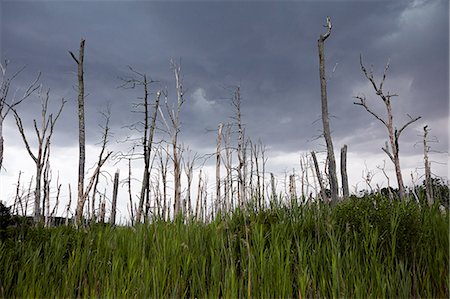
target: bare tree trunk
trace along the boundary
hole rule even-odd
[[[275,182],[274,174],[272,173],[270,173],[271,188],[272,198],[271,200],[276,203],[277,199],[277,195],[276,191]]]
[[[19,205],[19,203],[21,207],[22,205],[21,195],[19,194],[21,177],[22,172],[20,170],[19,173],[16,188],[16,193],[14,202],[12,211],[17,215],[19,215],[18,209]]]
[[[232,157],[230,141],[231,137],[231,126],[229,123],[226,128],[226,134],[224,139],[225,151],[225,163],[224,161],[226,172],[226,176],[224,184],[224,200],[225,210],[227,211],[231,211],[233,207],[232,200]]]
[[[165,160],[163,158],[163,150],[161,147],[157,152],[159,158],[159,162],[160,172],[162,184],[162,198],[163,204],[162,211],[164,221],[166,218],[167,211],[168,207],[167,200],[167,180],[168,160],[168,150],[167,148]]]
[[[184,102],[184,94],[181,75],[181,67],[171,60],[171,66],[175,76],[176,89],[177,95],[177,104],[176,109],[171,109],[168,104],[166,94],[166,101],[165,101],[167,112],[172,126],[169,126],[161,110],[159,110],[163,121],[167,129],[171,136],[172,154],[172,158],[174,169],[174,219],[181,213],[181,166],[181,151],[178,146],[178,135],[180,131],[180,114],[181,108]]]
[[[296,191],[295,180],[295,174],[293,174],[289,176],[289,188],[291,204],[292,205],[294,204],[294,200],[295,202],[297,197]]]
[[[320,170],[314,150],[313,152],[312,150],[311,154],[313,161],[316,173],[316,176],[319,183],[320,189],[320,193],[322,200],[322,201],[326,202],[328,200],[323,184],[322,176]]]
[[[235,119],[238,129],[238,150],[237,148],[238,162],[239,164],[237,168],[238,176],[238,203],[241,208],[246,201],[245,194],[246,191],[244,171],[245,161],[245,142],[244,131],[241,120],[241,102],[240,87],[238,86],[235,91],[232,101],[236,114]]]
[[[101,168],[113,152],[109,152],[105,157],[105,158],[101,159],[96,168],[93,174],[90,179],[89,184],[88,184],[84,193],[78,201],[76,210],[75,221],[76,226],[80,226],[82,223],[84,205],[87,198],[94,184],[96,177],[96,176],[100,175]]]
[[[256,193],[258,205],[258,208],[261,209],[262,207],[262,201],[261,182],[261,178],[259,169],[259,165],[258,156],[259,156],[258,143],[254,148],[254,155],[256,170],[256,176],[257,180],[256,185]]]
[[[110,109],[110,107],[108,107],[106,112],[103,112],[102,115],[105,120],[104,132],[103,132],[101,149],[97,163],[96,169],[91,177],[88,185],[77,201],[77,207],[75,213],[75,225],[78,226],[82,223],[83,212],[86,201],[92,189],[98,180],[101,170],[101,168],[106,161],[113,152],[108,152],[104,158],[104,155],[108,141],[109,133]]]
[[[221,147],[222,133],[223,125],[221,122],[218,127],[217,143],[216,150],[216,203],[220,205],[221,199],[221,178],[220,174],[221,154]]]
[[[185,211],[184,215],[188,217],[192,216],[192,206],[191,191],[193,176],[193,171],[195,162],[198,157],[196,153],[191,159],[189,148],[188,150],[187,159],[185,160],[184,165],[184,171],[186,175],[187,180],[187,184],[186,197],[184,207]]]
[[[128,161],[128,178],[127,182],[129,199],[130,205],[130,210],[131,224],[133,225],[135,224],[134,211],[133,201],[132,196],[131,183],[132,173],[131,168],[132,170],[131,163],[132,158],[129,158]]]
[[[71,186],[69,183],[68,187],[69,191],[69,201],[67,205],[66,212],[66,218],[65,225],[68,226],[69,224],[69,213],[72,200],[72,197]]]
[[[100,200],[99,198],[100,203],[99,222],[101,223],[105,223],[106,205],[105,199],[103,194],[103,196],[100,196]]]
[[[84,63],[84,56],[85,40],[82,38],[80,42],[79,52],[78,59],[70,50],[69,52],[71,56],[77,64],[78,84],[78,108],[79,130],[79,158],[78,181],[78,200],[79,202],[84,193],[84,187],[85,165],[85,123],[84,100],[84,69],[83,71]]]
[[[143,212],[143,204],[146,197],[148,201],[149,190],[150,172],[150,159],[153,143],[154,131],[155,133],[157,114],[159,109],[159,105],[161,93],[159,90],[157,93],[155,104],[155,108],[152,115],[151,124],[150,128],[148,128],[148,105],[147,101],[148,95],[147,85],[148,85],[146,76],[144,74],[144,96],[145,114],[144,153],[144,165],[143,182],[142,184],[139,205],[136,217],[136,221],[138,224],[141,220],[141,216]],[[147,131],[150,130],[148,140],[147,139]]]
[[[261,194],[263,206],[262,206],[264,210],[266,204],[265,199],[265,192],[266,188],[265,181],[265,171],[266,167],[267,159],[265,155],[266,147],[261,144],[261,149],[262,167],[262,194]]]
[[[434,202],[433,190],[433,186],[431,176],[431,167],[428,156],[429,149],[430,149],[427,143],[428,130],[428,126],[424,126],[423,130],[424,130],[423,142],[424,148],[424,153],[425,175],[425,183],[426,195],[427,201],[429,206],[432,206]]]
[[[344,199],[349,197],[349,188],[348,184],[347,167],[347,145],[344,145],[341,149],[341,160],[340,158],[341,164],[341,175],[342,183],[343,197]]]
[[[328,167],[328,171],[330,180],[331,198],[333,204],[337,203],[338,199],[338,184],[336,172],[336,165],[333,146],[331,135],[329,120],[326,81],[325,63],[324,44],[326,39],[330,36],[332,27],[331,21],[329,17],[327,17],[327,31],[324,35],[320,35],[318,42],[319,58],[320,78],[321,92],[322,114],[323,131],[325,140],[326,141],[328,161],[329,161]]]
[[[202,198],[203,194],[202,185],[202,170],[200,169],[199,173],[198,186],[197,197],[196,206],[196,210],[195,215],[197,220],[200,220],[202,208]]]
[[[117,170],[114,177],[113,191],[112,204],[111,212],[110,223],[113,227],[114,226],[116,221],[116,215],[117,199],[118,193],[119,175],[119,170]]]

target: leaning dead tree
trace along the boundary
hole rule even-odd
[[[37,223],[41,221],[43,215],[44,207],[41,194],[43,182],[43,176],[45,167],[49,162],[51,138],[53,134],[55,125],[60,116],[65,103],[65,99],[62,99],[60,107],[55,116],[52,114],[48,114],[49,90],[45,90],[41,87],[39,96],[41,100],[41,121],[39,126],[37,121],[33,120],[34,131],[35,131],[37,142],[37,149],[34,153],[31,147],[22,120],[15,109],[12,109],[19,132],[28,153],[33,160],[36,166],[34,212],[34,222]]]
[[[320,195],[323,202],[324,200],[324,202],[328,200],[328,197],[327,197],[325,188],[323,184],[322,176],[320,170],[316,155],[314,151],[312,151],[311,154],[313,161],[317,179],[319,183],[320,189]]]
[[[327,148],[328,168],[329,179],[330,183],[331,197],[332,204],[335,204],[338,200],[338,184],[336,170],[336,163],[335,159],[333,146],[330,129],[328,108],[327,87],[325,67],[325,59],[324,48],[325,40],[330,36],[332,27],[331,19],[327,16],[327,32],[319,37],[318,41],[319,61],[320,80],[321,90],[322,118],[323,128],[323,132],[326,143]]]
[[[408,115],[409,119],[399,130],[394,125],[392,105],[391,99],[399,95],[383,92],[383,87],[386,78],[390,63],[388,61],[384,69],[382,78],[379,84],[375,83],[374,75],[372,70],[368,71],[363,63],[362,56],[360,56],[360,66],[364,75],[369,81],[373,87],[376,94],[381,99],[385,106],[387,113],[387,117],[383,118],[376,113],[367,105],[367,101],[365,95],[354,97],[360,101],[353,103],[355,104],[364,107],[366,111],[382,123],[386,128],[388,132],[389,142],[382,149],[394,164],[399,191],[400,200],[405,198],[405,190],[401,171],[399,155],[399,138],[404,129],[421,118],[420,116],[414,118]]]
[[[69,51],[71,56],[77,64],[78,90],[78,108],[79,130],[79,158],[78,181],[78,201],[82,200],[81,198],[84,194],[84,187],[85,165],[85,123],[84,100],[84,68],[84,54],[85,40],[82,38],[80,42],[79,52],[78,59],[73,53]]]
[[[7,76],[7,68],[8,62],[5,60],[4,64],[0,63],[0,81],[0,145],[0,172],[1,172],[3,164],[4,139],[3,136],[3,123],[10,111],[15,108],[26,99],[30,97],[39,87],[38,81],[40,77],[40,72],[37,77],[28,87],[20,98],[13,97],[10,101],[9,98],[8,100],[10,87],[12,82],[24,69],[23,67],[15,73],[10,77]]]

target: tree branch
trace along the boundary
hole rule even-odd
[[[377,119],[381,122],[387,127],[388,127],[387,123],[380,117],[369,108],[366,103],[366,99],[365,97],[355,96],[354,98],[358,99],[361,101],[359,102],[354,102],[355,105],[359,105],[365,108],[367,112],[368,112],[374,116]]]

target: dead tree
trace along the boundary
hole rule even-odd
[[[65,99],[62,99],[61,104],[54,118],[52,114],[48,115],[48,110],[49,90],[45,90],[41,87],[40,91],[41,105],[41,118],[40,129],[36,120],[33,120],[33,123],[37,141],[37,151],[33,152],[29,143],[29,140],[25,132],[21,117],[20,117],[15,109],[12,109],[16,122],[17,127],[24,143],[28,153],[33,160],[36,166],[35,190],[34,213],[34,222],[37,223],[41,221],[41,217],[43,216],[44,207],[43,205],[41,210],[42,197],[41,194],[43,177],[42,177],[46,163],[49,159],[51,139],[53,134],[55,125],[61,113],[65,103]]]
[[[143,136],[142,140],[144,164],[143,176],[139,201],[138,209],[136,213],[136,223],[139,223],[144,212],[144,202],[149,202],[150,192],[150,176],[151,170],[150,163],[150,159],[152,151],[154,135],[156,128],[157,115],[159,107],[161,92],[157,91],[151,119],[150,116],[150,111],[149,94],[150,96],[149,86],[155,81],[147,79],[147,74],[135,71],[133,68],[129,67],[133,75],[131,78],[123,79],[124,83],[121,87],[129,89],[129,88],[133,89],[137,86],[142,86],[143,90],[142,103],[137,104],[136,107],[143,107],[143,122],[139,122],[143,127]]]
[[[344,145],[341,149],[341,160],[340,158],[341,166],[340,168],[341,172],[342,188],[343,194],[343,198],[348,198],[349,196],[348,176],[347,175],[347,145]]]
[[[113,227],[115,224],[116,220],[116,216],[117,198],[118,194],[119,176],[119,170],[117,170],[114,177],[113,190],[112,204],[111,211],[110,223]]]
[[[24,68],[22,68],[11,76],[12,77],[7,77],[6,73],[7,67],[8,62],[6,60],[4,64],[0,63],[1,76],[0,80],[0,172],[1,172],[3,165],[4,140],[3,133],[3,123],[10,111],[15,108],[26,99],[30,97],[40,86],[39,86],[38,82],[40,78],[40,72],[36,79],[30,84],[21,97],[17,99],[13,97],[14,98],[10,100],[8,99],[10,86],[13,80],[22,72]]]
[[[103,127],[104,131],[102,140],[102,144],[97,163],[94,171],[90,179],[88,184],[82,194],[78,197],[76,209],[75,214],[75,224],[78,228],[82,222],[83,214],[85,203],[90,193],[99,177],[101,173],[101,169],[104,164],[112,154],[112,151],[106,152],[106,147],[108,142],[109,130],[109,115],[105,120],[105,126]]]
[[[320,195],[322,199],[323,202],[327,201],[328,199],[323,183],[322,177],[318,163],[315,152],[313,151],[312,150],[311,154],[313,161],[317,179],[319,183],[320,189]]]
[[[181,108],[184,102],[184,94],[181,75],[181,67],[171,59],[171,67],[174,72],[177,98],[177,103],[176,107],[169,107],[167,96],[167,92],[165,95],[165,103],[170,122],[170,126],[161,109],[159,109],[162,119],[171,137],[172,154],[171,158],[173,163],[174,179],[174,218],[180,214],[181,210],[181,174],[182,170],[181,163],[181,150],[178,144],[178,136],[181,127],[180,120],[180,116]]]
[[[194,167],[196,160],[199,158],[196,152],[193,156],[192,158],[190,154],[191,152],[188,148],[187,151],[187,156],[186,154],[184,158],[183,156],[183,161],[184,171],[186,176],[187,182],[187,186],[186,195],[185,199],[183,203],[183,216],[184,214],[187,218],[188,217],[192,216],[192,201],[191,192],[192,188],[193,174]]]
[[[223,163],[225,167],[226,171],[226,176],[224,182],[224,211],[231,211],[233,208],[233,198],[232,194],[233,190],[232,167],[232,159],[231,136],[231,131],[232,127],[231,124],[227,124],[224,137],[224,143],[225,157]]]
[[[290,176],[289,174],[289,190],[291,205],[292,205],[295,203],[293,202],[297,200],[296,186],[295,181],[295,174],[291,174]]]
[[[328,171],[330,183],[331,197],[332,204],[335,204],[338,200],[338,184],[336,172],[336,165],[333,146],[330,129],[328,109],[327,87],[325,65],[325,59],[324,48],[325,40],[330,36],[332,27],[331,19],[327,16],[327,32],[319,37],[318,43],[319,59],[320,80],[321,90],[322,118],[323,128],[323,132],[326,143],[327,149],[328,167]]]
[[[159,164],[159,169],[161,177],[162,189],[162,219],[166,220],[166,215],[168,215],[167,194],[167,177],[168,169],[169,155],[167,154],[169,149],[168,148],[164,150],[161,146],[157,152]],[[163,150],[166,154],[164,157],[163,154]]]
[[[204,188],[202,178],[202,169],[200,169],[199,173],[198,184],[197,197],[196,204],[196,208],[195,215],[196,219],[200,221],[201,220],[202,210],[202,201]]]
[[[399,191],[400,199],[405,199],[405,190],[401,171],[399,155],[399,137],[406,127],[420,119],[420,116],[414,118],[408,115],[408,117],[411,119],[407,122],[399,129],[394,126],[392,105],[390,100],[394,97],[399,96],[395,94],[385,93],[384,94],[383,87],[389,67],[389,60],[387,63],[384,70],[382,78],[379,84],[375,83],[374,75],[372,70],[368,71],[365,67],[362,60],[362,56],[360,56],[360,66],[364,75],[369,81],[373,87],[377,96],[383,101],[387,112],[387,118],[383,118],[377,114],[367,105],[367,101],[365,96],[356,96],[355,98],[359,100],[358,102],[354,102],[355,105],[359,105],[365,108],[366,111],[382,123],[387,128],[390,145],[390,147],[386,141],[386,146],[381,149],[383,150],[394,164]]]
[[[244,131],[242,122],[241,117],[241,100],[240,87],[238,86],[235,90],[232,100],[232,104],[235,110],[236,115],[232,118],[235,120],[238,130],[237,152],[238,160],[237,174],[238,176],[238,203],[241,208],[246,202],[246,181],[244,167],[245,169],[245,142]]]
[[[65,225],[68,226],[69,224],[69,215],[72,199],[72,195],[71,186],[69,183],[68,187],[69,193],[68,192],[69,197],[69,201],[66,207],[66,216]]]
[[[273,173],[270,173],[271,190],[271,201],[276,204],[277,202],[277,196],[275,182],[275,178]]]
[[[429,154],[430,148],[428,144],[427,145],[428,140],[427,139],[429,130],[427,125],[423,127],[424,133],[423,139],[424,153],[425,175],[425,185],[427,202],[429,206],[432,206],[434,202],[433,189],[433,185],[431,175],[431,164],[429,161],[428,152]]]
[[[78,59],[70,50],[69,53],[77,65],[78,91],[78,109],[79,131],[79,158],[78,181],[78,202],[80,202],[81,198],[84,194],[84,187],[85,165],[85,120],[84,101],[85,97],[84,84],[84,56],[85,40],[81,38],[79,49]]]
[[[223,124],[219,122],[218,129],[217,139],[216,152],[216,202],[218,205],[221,201],[221,178],[220,174],[221,160],[221,150],[222,136]]]
[[[101,112],[101,114],[105,120],[105,124],[103,128],[102,144],[107,144],[110,133],[109,130],[109,125],[111,114],[110,105],[108,105],[105,112]],[[91,223],[95,223],[96,219],[95,208],[95,203],[96,195],[98,192],[97,187],[99,182],[100,176],[96,176],[94,184],[93,189],[91,200]],[[102,147],[102,152],[98,159],[97,166],[101,161],[102,158],[103,160],[103,154],[105,150],[105,147]]]
[[[133,226],[135,222],[134,213],[133,201],[132,196],[131,182],[132,178],[132,170],[131,163],[132,159],[130,158],[128,158],[128,178],[126,182],[128,189],[129,201],[130,207],[130,211],[131,225]]]

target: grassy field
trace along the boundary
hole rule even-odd
[[[135,227],[111,227],[103,225],[77,230],[67,227],[49,229],[24,227],[10,228],[3,236],[0,245],[0,297],[109,297],[166,298],[170,297],[225,298],[251,297],[276,298],[334,297],[359,298],[403,298],[418,297],[449,298],[449,214],[436,208],[421,207],[412,203],[390,202],[381,198],[347,200],[333,208],[323,205],[276,207],[262,211],[235,211],[232,216],[218,217],[214,222],[207,224],[191,221],[157,222]]]

